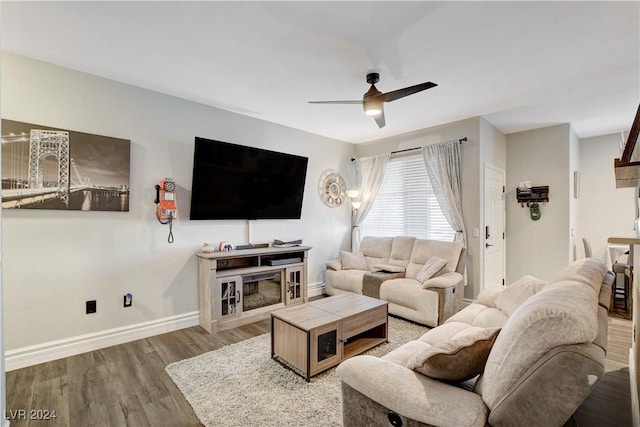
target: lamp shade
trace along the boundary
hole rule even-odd
[[[366,100],[363,102],[365,114],[371,116],[376,116],[382,113],[382,99],[378,98],[373,98],[375,99]]]

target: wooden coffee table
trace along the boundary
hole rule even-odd
[[[271,313],[271,355],[275,360],[306,378],[307,382],[313,376],[338,364],[345,359],[361,353],[388,340],[388,302],[358,294],[346,293],[317,300],[304,304],[278,310]]]

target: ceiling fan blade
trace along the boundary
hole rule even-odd
[[[437,84],[430,82],[427,82],[407,87],[389,92],[379,95],[382,97],[384,102],[390,102],[424,90],[437,86]]]
[[[313,104],[352,104],[361,105],[363,101],[361,100],[356,101],[354,100],[349,100],[345,101],[308,101],[308,103]]]
[[[384,111],[383,111],[378,115],[373,117],[377,124],[379,128],[383,128],[386,124],[384,115]]]

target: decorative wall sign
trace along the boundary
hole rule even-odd
[[[40,209],[118,211],[129,211],[130,155],[130,140],[107,137],[3,119],[2,124],[2,207],[9,209]]]
[[[346,185],[344,179],[334,170],[328,169],[323,172],[319,180],[319,195],[324,204],[330,207],[337,207],[343,204],[346,198]]]

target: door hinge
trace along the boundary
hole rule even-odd
[[[506,189],[504,185],[502,188],[502,192],[505,193],[506,191]]]
[[[505,286],[505,280],[503,277],[502,282],[502,286]]]
[[[503,231],[502,235],[503,241],[505,238],[505,234]]]

